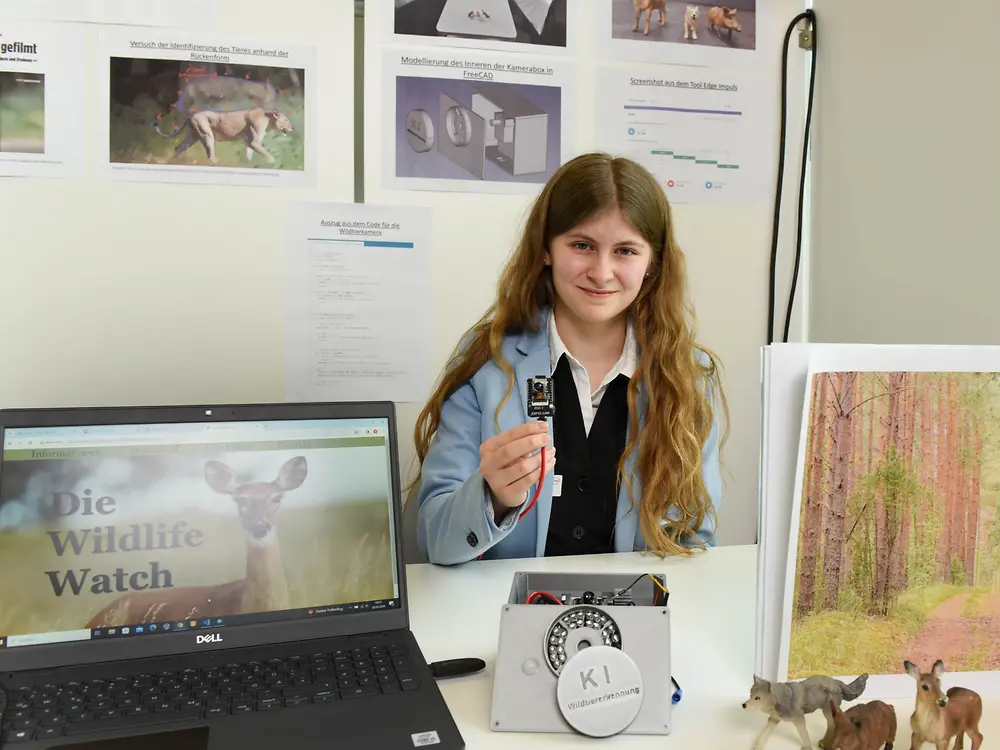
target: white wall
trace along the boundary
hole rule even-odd
[[[719,544],[755,542],[760,396],[759,377],[760,347],[766,342],[767,288],[772,216],[773,190],[767,191],[755,206],[733,207],[678,206],[675,211],[677,236],[686,252],[701,341],[718,352],[725,366],[724,384],[731,407],[731,437],[722,456],[728,476],[718,535]],[[383,2],[366,3],[366,92],[365,199],[367,203],[423,205],[433,210],[434,367],[439,370],[462,333],[481,315],[494,296],[497,276],[518,234],[531,197],[462,193],[404,192],[382,189],[381,148],[376,134],[392,113],[382,113]],[[795,201],[803,99],[802,53],[793,45],[791,60],[789,142],[791,157],[786,164],[785,223],[782,232],[782,261],[779,265],[778,300],[782,319],[791,259],[791,220]],[[584,55],[577,59],[578,113],[572,123],[584,150],[601,149],[594,139],[595,100],[592,14],[584,12],[581,33],[585,36]],[[775,113],[778,100],[781,40],[788,21],[804,8],[802,0],[763,0],[757,4],[770,12],[758,16],[758,48],[767,52]],[[399,407],[403,467],[413,469],[412,429],[421,405],[409,404]],[[797,307],[791,339],[801,336],[801,309]],[[570,4],[571,13],[590,4],[576,1]],[[775,115],[773,142],[777,143],[777,119]]]
[[[956,0],[946,3],[916,0],[873,15],[871,2],[863,0],[814,0],[819,24],[819,58],[813,182],[813,263],[810,337],[811,341],[932,344],[996,344],[1000,339],[1000,307],[996,304],[1000,264],[996,228],[997,209],[1000,204],[998,129],[1000,114],[1000,48],[992,34],[1000,25],[1000,6],[993,0]]]
[[[288,0],[279,11],[263,0],[216,0],[227,38],[245,34],[279,43],[317,46],[319,70],[307,72],[306,86],[319,86],[318,186],[316,191],[194,185],[161,185],[103,181],[97,174],[98,161],[107,147],[98,141],[100,118],[108,116],[99,107],[100,60],[97,44],[98,26],[83,25],[90,54],[85,58],[87,110],[79,113],[78,126],[86,131],[89,154],[86,176],[75,180],[0,179],[0,303],[0,406],[38,406],[279,401],[283,399],[283,326],[286,258],[285,205],[293,199],[353,201],[352,104],[353,7],[347,1]],[[198,17],[187,20],[198,31]]]
[[[316,45],[320,70],[311,80],[320,87],[319,183],[315,191],[234,187],[106,182],[96,177],[99,127],[96,27],[88,27],[87,100],[90,108],[79,117],[91,148],[86,176],[70,180],[0,179],[0,298],[5,306],[0,331],[0,406],[40,406],[277,401],[283,400],[283,305],[285,290],[285,205],[290,199],[353,201],[353,7],[347,0],[288,0],[279,14],[262,0],[217,0],[227,35],[257,34],[287,44]],[[764,343],[772,194],[768,192],[755,207],[677,206],[677,235],[687,253],[701,340],[721,354],[731,409],[731,437],[723,456],[728,479],[718,538],[724,544],[754,541],[759,441],[759,347]],[[369,1],[365,61],[369,87],[366,95],[365,202],[432,206],[434,214],[434,366],[440,367],[459,336],[481,313],[494,294],[497,274],[515,239],[529,201],[527,197],[383,191],[378,134],[383,118],[378,90],[381,71],[379,3]],[[758,43],[769,55],[776,103],[781,39],[787,20],[803,8],[801,0],[767,1],[770,19],[759,18]],[[600,148],[594,141],[594,66],[589,56],[578,60],[579,113],[573,124],[586,148]],[[802,65],[792,64],[790,153],[800,151],[795,117],[801,118]],[[412,429],[419,405],[401,405],[401,458],[412,469]],[[786,220],[794,209],[797,156],[787,163]],[[792,231],[783,230],[782,279],[787,278]],[[593,34],[590,18],[584,13],[582,34]],[[791,338],[799,336],[798,314]]]

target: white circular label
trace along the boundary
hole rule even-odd
[[[591,737],[606,737],[622,732],[633,722],[642,705],[643,689],[640,671],[631,657],[619,649],[602,645],[582,649],[573,655],[562,667],[557,684],[557,700],[563,716],[574,729]]]

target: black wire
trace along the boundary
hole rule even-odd
[[[816,20],[814,11],[810,9],[794,17],[786,30],[783,43],[781,89],[779,153],[773,220],[769,283],[767,343],[774,342],[775,296],[777,256],[785,152],[787,91],[787,64],[790,37],[801,20],[807,19],[810,23],[813,42],[805,128],[800,173],[795,254],[792,279],[782,341],[787,342],[789,334],[790,324],[801,254],[802,221],[803,217],[806,162],[811,124],[816,61]]]
[[[662,603],[664,606],[669,598],[669,594],[661,591],[658,581],[653,581],[654,592],[653,593],[653,602],[652,606],[660,606],[659,598],[662,593],[664,599]],[[614,598],[620,597],[627,593],[639,582],[644,578],[653,576],[649,573],[643,573],[633,581],[625,588],[615,593]]]
[[[616,593],[614,597],[620,597],[627,593],[640,581],[648,575],[647,573],[643,573],[638,577],[624,589]]]

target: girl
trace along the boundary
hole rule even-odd
[[[520,241],[499,282],[497,300],[461,341],[415,427],[415,445],[420,462],[418,536],[422,553],[433,563],[454,564],[476,559],[651,550],[660,556],[686,553],[711,542],[721,490],[717,402],[726,411],[714,355],[696,346],[688,313],[684,257],[674,240],[670,206],[656,179],[636,162],[599,153],[582,155],[560,167],[534,202]],[[552,377],[556,417],[543,422],[528,418],[529,378]]]

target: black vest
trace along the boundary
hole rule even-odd
[[[588,435],[584,425],[578,394],[568,360],[564,354],[560,359],[553,378],[555,409],[553,420],[553,441],[556,451],[556,473],[562,476],[561,496],[553,497],[545,551],[546,556],[572,555],[614,552],[614,530],[619,490],[618,464],[626,446],[628,413],[627,398],[628,378],[620,375],[608,384]]]

